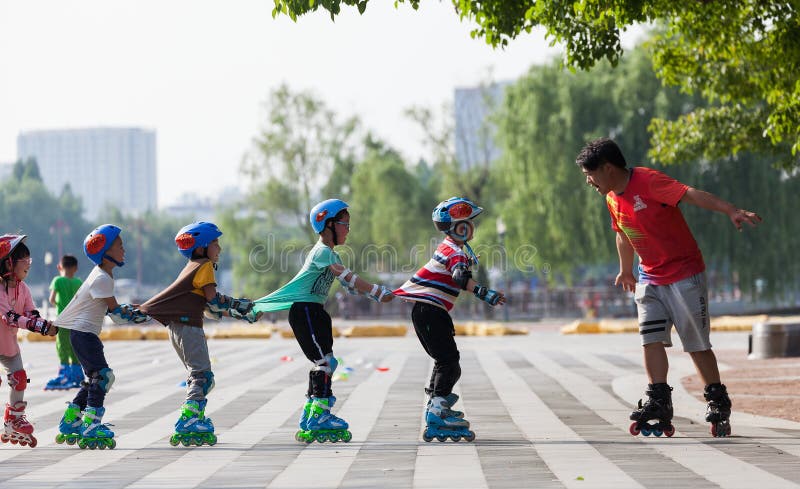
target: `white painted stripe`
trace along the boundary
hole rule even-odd
[[[336,414],[348,422],[353,436],[351,443],[322,444],[314,443],[307,446],[296,459],[277,476],[268,487],[277,488],[295,489],[299,487],[338,487],[355,459],[362,445],[375,423],[391,387],[398,377],[406,360],[406,355],[397,353],[389,356],[382,364],[391,368],[386,372],[375,371],[368,379],[361,383],[351,392],[346,402]]]
[[[566,487],[583,489],[587,487],[616,489],[620,487],[633,488],[643,487],[622,470],[602,455],[559,419],[530,388],[526,383],[501,360],[495,351],[477,351],[477,357],[484,370],[493,373],[489,377],[492,384],[511,416],[522,432],[533,444],[539,455],[552,472]]]
[[[784,488],[798,488],[795,484],[727,454],[697,440],[680,436],[677,430],[675,436],[671,439],[654,437],[631,437],[631,441],[637,441],[643,443],[702,477],[723,487],[734,489],[751,489],[755,487]],[[590,380],[563,367],[556,362],[542,355],[527,352],[524,356],[538,369],[545,372],[581,402],[609,423],[626,433],[631,423],[628,419],[630,408],[621,404],[618,400]]]

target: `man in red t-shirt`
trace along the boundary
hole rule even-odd
[[[762,220],[757,214],[738,208],[714,195],[685,185],[656,170],[642,167],[629,168],[621,151],[614,141],[603,138],[587,143],[576,159],[586,178],[586,183],[605,196],[616,238],[620,269],[614,283],[635,294],[640,332],[644,353],[644,364],[649,380],[646,402],[639,401],[639,408],[631,414],[631,434],[673,434],[675,429],[671,424],[672,415],[671,388],[667,383],[668,363],[665,347],[671,346],[670,329],[675,326],[684,348],[690,355],[705,386],[704,396],[708,402],[706,420],[712,423],[711,433],[715,436],[730,435],[729,419],[731,403],[724,385],[720,383],[719,369],[709,338],[708,296],[703,257],[677,205],[682,202],[726,214],[741,232],[743,222],[754,226]],[[638,283],[633,273],[634,251],[639,256]]]

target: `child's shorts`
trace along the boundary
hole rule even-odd
[[[661,342],[666,346],[672,346],[671,331],[673,323],[682,343],[685,352],[705,351],[711,348],[710,337],[710,324],[708,310],[708,295],[705,272],[690,277],[668,285],[637,284],[635,290],[635,300],[637,305],[639,328],[642,345]]]

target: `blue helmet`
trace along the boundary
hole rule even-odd
[[[175,240],[179,252],[187,258],[191,259],[193,251],[197,248],[206,248],[213,241],[218,238],[223,234],[215,224],[208,222],[198,221],[183,227],[176,235]]]
[[[454,224],[460,221],[465,221],[470,220],[479,215],[484,209],[478,206],[468,199],[459,197],[452,197],[440,203],[439,203],[433,211],[432,215],[432,219],[438,230],[446,232],[453,228]]]
[[[349,207],[347,203],[338,199],[329,199],[315,205],[312,209],[309,216],[310,222],[312,227],[317,234],[322,233],[328,220],[333,218],[340,212],[348,208]]]
[[[121,234],[121,228],[111,224],[105,224],[98,227],[88,234],[84,241],[84,251],[86,255],[91,261],[97,265],[101,265],[104,258],[107,258],[119,266],[123,266],[125,262],[119,262],[105,255],[115,240]]]

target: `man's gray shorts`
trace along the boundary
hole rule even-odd
[[[672,346],[671,335],[673,323],[683,345],[684,351],[689,352],[705,351],[711,348],[710,337],[710,324],[708,310],[708,296],[705,272],[668,285],[637,284],[635,290],[635,300],[637,305],[639,328],[642,345],[658,342],[662,342],[665,346]]]

